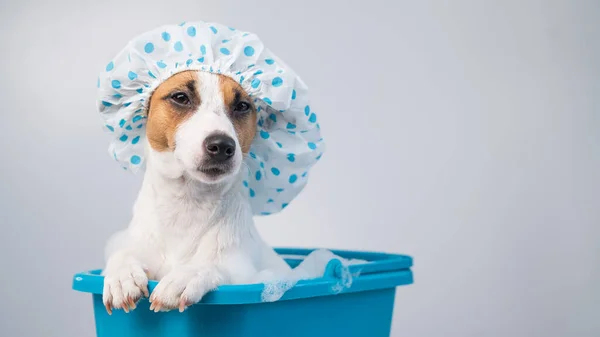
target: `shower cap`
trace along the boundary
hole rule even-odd
[[[148,102],[153,91],[164,81],[180,71],[197,70],[226,75],[236,80],[254,101],[258,111],[257,130],[248,155],[245,159],[243,185],[255,215],[268,215],[282,211],[301,191],[307,182],[309,169],[319,160],[325,148],[316,114],[310,104],[306,85],[294,71],[264,46],[256,35],[219,24],[199,21],[159,27],[136,37],[102,69],[97,83],[99,94],[97,106],[103,121],[105,130],[111,134],[109,153],[124,169],[136,173],[144,170],[144,144]]]

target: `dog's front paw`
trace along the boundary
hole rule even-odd
[[[103,294],[103,302],[108,313],[112,315],[112,309],[123,309],[126,313],[136,308],[136,303],[144,296],[148,297],[148,278],[146,273],[141,266],[135,265],[129,265],[116,269],[107,271],[105,275]]]
[[[161,280],[153,291],[150,300],[151,304],[150,309],[155,312],[172,310],[178,308],[182,313],[187,307],[200,301],[204,295],[218,285],[219,281],[219,277],[214,273],[207,270],[200,271],[180,270],[174,270],[169,273]]]

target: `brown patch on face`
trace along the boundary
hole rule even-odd
[[[157,151],[173,151],[175,148],[175,133],[180,124],[186,121],[198,108],[200,104],[200,98],[197,91],[198,85],[198,77],[196,71],[185,71],[172,76],[156,88],[150,99],[148,114],[148,120],[146,133],[150,144],[153,149]]]
[[[250,97],[236,81],[229,77],[224,75],[220,75],[220,86],[223,97],[224,106],[226,107],[228,115],[234,126],[241,147],[244,154],[248,153],[256,132],[257,113]],[[244,109],[247,105],[248,109]]]

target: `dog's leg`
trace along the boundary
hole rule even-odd
[[[106,267],[103,272],[104,277],[103,302],[108,313],[112,315],[112,309],[122,309],[126,312],[135,309],[137,302],[144,296],[148,297],[148,278],[147,274],[139,260],[129,253],[125,251],[118,251],[109,257]]]
[[[225,274],[215,265],[209,264],[207,265],[184,265],[176,267],[161,280],[150,296],[151,305],[150,309],[156,312],[163,311],[167,311],[178,308],[182,313],[187,307],[200,301],[203,296],[208,292],[216,288],[225,282]]]

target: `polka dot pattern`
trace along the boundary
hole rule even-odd
[[[154,50],[154,44],[152,43],[147,43],[144,48],[144,51],[149,54],[153,52]]]
[[[244,54],[249,57],[253,56],[255,52],[253,47],[251,46],[246,46],[244,49]]]
[[[177,25],[164,26],[139,35],[102,68],[97,83],[99,92],[98,109],[103,120],[103,129],[113,137],[109,147],[109,153],[127,172],[138,173],[145,169],[144,150],[147,101],[153,89],[176,72],[188,69],[223,74],[236,80],[254,101],[257,108],[257,131],[248,155],[245,159],[241,188],[246,189],[245,193],[255,215],[268,215],[278,213],[290,203],[303,189],[308,180],[308,172],[324,153],[324,145],[316,115],[311,106],[307,88],[294,72],[282,63],[274,61],[278,58],[265,47],[256,35],[236,30],[216,23],[188,22]]]

